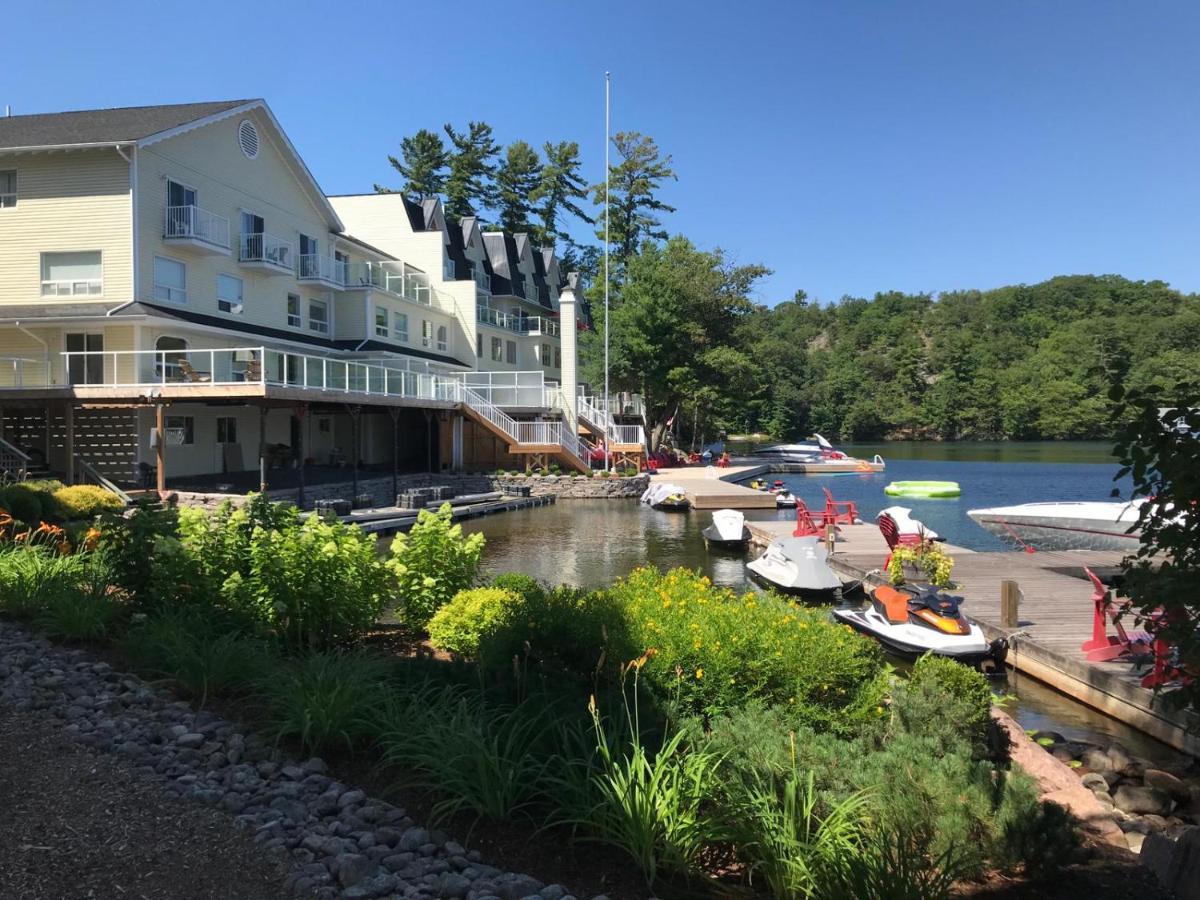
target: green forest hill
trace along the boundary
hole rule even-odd
[[[823,308],[800,299],[753,312],[747,318],[753,355],[769,372],[761,395],[747,400],[744,415],[727,424],[739,428],[760,428],[782,438],[817,430],[844,439],[911,438],[958,439],[1106,439],[1114,432],[1106,393],[1115,379],[1130,387],[1166,389],[1197,376],[1200,365],[1200,296],[1183,294],[1158,281],[1136,282],[1117,276],[1065,276],[1036,284],[943,293],[936,297],[888,292],[867,300],[853,297]]]

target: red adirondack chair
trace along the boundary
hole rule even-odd
[[[892,552],[897,546],[904,545],[916,546],[922,544],[922,537],[918,534],[901,534],[897,524],[890,514],[881,512],[877,518],[877,522],[883,537],[888,546],[889,552],[883,565],[884,570],[888,569],[892,556]]]
[[[1084,571],[1092,583],[1094,590],[1091,600],[1094,606],[1093,631],[1091,638],[1080,646],[1089,661],[1110,661],[1127,654],[1136,655],[1149,655],[1153,641],[1152,636],[1142,633],[1129,635],[1118,618],[1119,608],[1111,601],[1109,588],[1088,568],[1084,566]],[[1117,635],[1108,635],[1107,624],[1111,618]]]
[[[822,488],[826,498],[825,515],[826,522],[831,522],[835,524],[855,524],[859,519],[856,504],[852,501],[836,501],[828,488]]]
[[[812,513],[807,507],[804,501],[797,498],[796,505],[796,518],[797,524],[793,533],[793,537],[819,536],[823,535],[824,518],[820,526],[814,521]]]

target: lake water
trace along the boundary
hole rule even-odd
[[[973,523],[965,513],[972,508],[1045,500],[1108,500],[1117,466],[1108,445],[1087,443],[966,444],[896,443],[845,447],[856,456],[882,455],[888,463],[885,473],[826,476],[776,475],[812,507],[824,506],[822,487],[828,487],[838,500],[854,500],[863,518],[873,518],[880,509],[897,503],[912,508],[914,515],[954,544],[981,551],[1005,549],[1001,542]],[[467,521],[464,530],[483,533],[487,539],[483,567],[486,575],[519,570],[546,582],[602,587],[641,565],[700,568],[718,584],[742,590],[755,589],[744,573],[745,554],[707,551],[700,532],[710,521],[709,512],[665,513],[632,501],[563,501],[556,504]],[[1017,695],[1012,711],[1024,727],[1056,729],[1078,740],[1121,740],[1133,751],[1164,762],[1173,755],[1166,747],[1027,678],[1014,677],[997,688]],[[892,480],[946,480],[960,482],[962,497],[948,500],[896,500],[883,494],[883,487]],[[794,519],[794,511],[745,511],[750,519]]]

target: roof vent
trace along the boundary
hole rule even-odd
[[[243,120],[238,127],[238,141],[241,149],[245,156],[250,159],[255,159],[259,151],[259,136],[256,128],[254,124],[248,120]]]

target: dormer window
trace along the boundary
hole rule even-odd
[[[454,260],[450,256],[445,256],[443,262],[443,280],[448,281],[456,280],[456,265]]]

